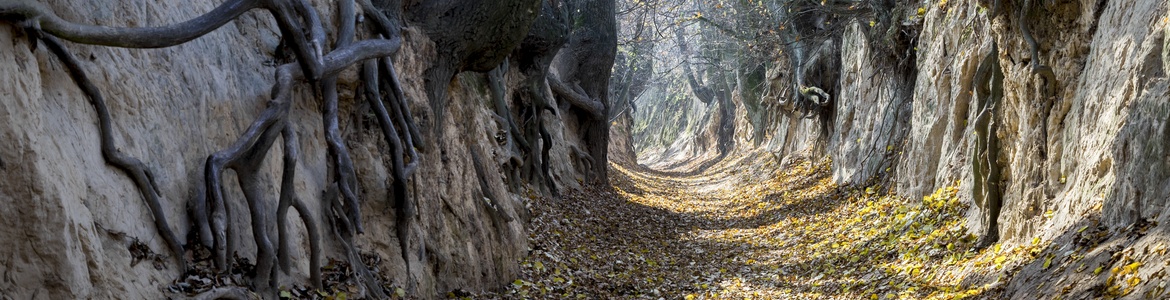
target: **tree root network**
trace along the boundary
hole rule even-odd
[[[405,183],[418,165],[421,136],[410,112],[390,56],[397,52],[401,44],[398,7],[378,8],[366,0],[359,0],[363,14],[373,21],[361,33],[375,38],[357,41],[355,0],[337,1],[340,18],[337,39],[332,48],[328,47],[323,23],[316,10],[305,0],[229,0],[207,13],[187,21],[162,27],[126,28],[96,26],[74,23],[60,18],[46,4],[26,0],[1,0],[0,19],[21,26],[29,37],[40,41],[58,58],[97,111],[102,153],[107,162],[125,172],[134,182],[152,213],[155,224],[181,270],[189,270],[183,243],[169,226],[161,194],[148,165],[123,153],[113,144],[111,118],[104,97],[60,39],[83,44],[130,48],[161,48],[181,44],[204,35],[254,9],[265,9],[275,18],[282,36],[293,49],[297,62],[277,67],[274,84],[267,107],[233,144],[207,157],[203,182],[197,191],[199,196],[189,205],[199,242],[211,249],[211,257],[219,272],[226,272],[233,263],[229,261],[236,248],[230,237],[234,226],[227,224],[231,214],[222,180],[225,171],[234,170],[248,207],[257,253],[252,288],[265,296],[275,295],[277,270],[291,272],[289,231],[285,216],[294,207],[308,232],[312,286],[321,288],[321,230],[308,205],[295,194],[295,170],[300,154],[296,126],[288,120],[295,96],[292,88],[306,80],[324,103],[322,111],[330,160],[333,166],[332,193],[326,193],[323,199],[337,221],[328,223],[346,247],[351,262],[359,270],[366,270],[352,245],[352,235],[363,232],[360,211],[359,193],[353,164],[338,128],[337,74],[350,67],[361,66],[366,99],[372,103],[384,136],[391,147],[389,155],[394,165],[392,202],[398,207],[399,230],[404,256],[414,213]],[[266,176],[259,166],[279,138],[283,141],[283,168],[276,210],[269,207],[271,203],[262,183]],[[213,290],[195,298],[247,298],[251,296],[233,287]],[[380,284],[371,284],[369,294],[377,298],[385,298]],[[372,282],[377,280],[371,273],[358,271],[363,281]],[[274,240],[267,230],[274,222],[278,232]]]

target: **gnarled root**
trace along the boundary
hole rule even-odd
[[[554,76],[548,76],[547,81],[553,92],[560,96],[575,107],[579,108],[586,112],[592,117],[596,119],[604,120],[606,116],[603,112],[605,108],[603,103],[596,99],[590,99],[584,91],[581,91],[579,87],[573,87],[561,81]]]
[[[35,28],[25,28],[29,31],[33,32],[60,61],[67,69],[71,77],[82,91],[89,99],[97,112],[101,149],[103,156],[107,162],[125,172],[135,184],[142,195],[145,202],[152,212],[156,228],[172,252],[181,271],[186,269],[183,246],[167,223],[167,219],[161,204],[158,188],[150,171],[140,160],[122,153],[114,144],[112,134],[112,123],[108,109],[100,92],[89,79],[77,60],[64,46],[61,42],[52,35],[39,33]]]
[[[984,234],[976,244],[976,248],[984,248],[998,241],[998,218],[1002,205],[1002,192],[999,186],[1000,176],[1000,170],[997,160],[999,149],[995,118],[998,113],[997,107],[1002,96],[1002,85],[1003,75],[999,69],[997,47],[993,45],[992,50],[981,62],[974,79],[976,92],[976,107],[978,111],[973,124],[973,131],[975,136],[974,147],[974,152],[971,157],[971,164],[974,180],[972,193],[976,203],[983,211],[987,227]]]
[[[592,167],[594,162],[594,158],[587,152],[574,145],[569,147],[572,155],[576,157],[578,162],[587,173],[592,171]]]
[[[531,145],[514,120],[513,115],[506,96],[505,76],[509,68],[509,63],[506,61],[495,69],[487,73],[487,80],[490,88],[495,117],[503,135],[501,142],[503,147],[506,151],[506,159],[503,165],[503,169],[508,175],[512,190],[519,191],[521,169],[525,167],[525,161],[522,157],[524,153],[528,153],[532,151]]]
[[[339,195],[339,189],[335,184],[331,184],[324,193],[323,200],[327,202],[326,210],[326,215],[332,216],[326,219],[332,221],[329,227],[333,229],[334,236],[338,238],[343,247],[350,265],[354,268],[354,272],[361,287],[366,290],[365,294],[366,298],[377,299],[386,299],[388,298],[378,279],[362,261],[353,241],[355,231],[344,211],[343,205]]]
[[[415,210],[407,195],[406,181],[408,177],[406,164],[404,162],[404,145],[394,122],[390,120],[390,115],[385,108],[381,91],[378,82],[379,77],[377,63],[372,61],[364,64],[362,74],[366,99],[369,101],[380,126],[383,135],[390,147],[389,151],[392,175],[391,182],[391,201],[397,209],[397,232],[403,260],[409,274],[410,264],[409,230],[415,215]],[[402,131],[409,137],[409,130]],[[418,157],[413,155],[412,160],[417,161]],[[403,118],[395,118],[401,121]]]
[[[800,89],[800,94],[814,104],[821,106],[828,105],[830,98],[829,94],[820,88],[815,86],[802,86]]]
[[[310,248],[310,270],[312,285],[318,289],[323,289],[320,266],[321,256],[320,235],[319,230],[314,219],[309,213],[307,206],[295,194],[295,170],[299,153],[299,146],[296,134],[290,125],[285,124],[282,133],[284,144],[283,170],[280,194],[280,200],[277,211],[278,247],[278,262],[282,271],[289,274],[291,262],[289,256],[290,247],[288,243],[290,236],[288,232],[287,213],[290,207],[296,208],[298,215],[308,231]]]
[[[109,114],[99,92],[87,78],[77,62],[55,37],[60,37],[70,41],[87,44],[129,48],[161,48],[181,44],[204,35],[237,18],[249,10],[260,8],[270,11],[277,20],[283,36],[292,39],[301,69],[312,82],[322,70],[322,57],[320,48],[316,46],[324,35],[314,9],[304,0],[229,0],[210,12],[182,23],[160,27],[126,28],[95,26],[74,23],[60,18],[45,5],[38,2],[23,0],[1,0],[0,5],[0,18],[23,24],[37,38],[45,42],[53,53],[62,60],[75,80],[98,110],[103,155],[108,162],[127,172],[143,195],[154,216],[156,227],[174,253],[181,269],[186,269],[183,247],[167,224],[159,198],[159,192],[152,175],[143,163],[118,151],[112,144],[111,129]],[[196,220],[201,239],[205,242],[219,241],[217,248],[217,264],[223,268],[227,249],[224,236],[209,237],[217,234],[226,235],[224,227],[227,213],[221,202],[211,204],[215,205],[211,220],[206,220],[208,205],[201,200],[194,205]],[[265,127],[272,125],[272,117],[262,118]],[[210,189],[213,197],[220,196],[218,190]],[[305,26],[311,29],[306,40],[306,33],[302,31]],[[298,22],[294,16],[300,16],[303,22]]]
[[[270,279],[276,259],[273,247],[264,229],[269,217],[259,187],[256,169],[277,137],[285,133],[287,152],[296,153],[295,136],[285,123],[291,104],[291,88],[296,79],[304,79],[304,73],[293,65],[287,64],[278,68],[276,84],[271,104],[233,145],[210,156],[205,171],[206,189],[209,199],[201,199],[193,206],[206,212],[209,207],[211,211],[209,225],[197,224],[198,227],[208,226],[214,238],[214,255],[216,264],[221,270],[226,268],[227,257],[231,252],[227,237],[227,207],[224,200],[221,179],[224,169],[234,169],[240,179],[240,184],[251,209],[254,235],[259,249],[255,285],[259,288],[271,285]],[[324,59],[324,75],[332,77],[346,67],[362,61],[389,55],[388,48],[394,45],[385,40],[366,40],[330,52]],[[297,208],[310,231],[311,239],[314,231],[303,210],[306,206],[292,199],[291,178],[287,178],[289,186],[282,183],[282,202]],[[295,158],[286,157],[286,178],[295,168]],[[205,222],[207,218],[196,218],[198,222]],[[331,77],[322,82],[330,82]],[[311,244],[320,242],[310,240]],[[319,258],[319,253],[312,256]]]
[[[207,157],[198,196],[188,204],[201,242],[212,249],[214,262],[220,270],[227,270],[234,246],[230,238],[229,211],[222,181],[223,173],[229,169],[234,170],[249,207],[254,238],[258,249],[254,286],[263,293],[273,291],[278,266],[287,273],[290,269],[288,224],[286,220],[289,207],[295,208],[308,231],[313,285],[321,288],[320,261],[320,231],[306,204],[296,197],[294,180],[299,151],[297,136],[288,119],[294,85],[303,80],[309,82],[324,100],[323,115],[330,159],[334,166],[333,197],[326,197],[330,212],[343,215],[333,228],[343,239],[351,262],[365,278],[373,278],[353,248],[352,236],[362,231],[355,170],[339,131],[336,74],[345,68],[364,62],[363,69],[375,108],[385,136],[392,147],[394,200],[399,209],[399,229],[405,256],[410,225],[415,213],[407,195],[406,181],[418,166],[419,156],[416,151],[422,142],[418,127],[413,120],[392,62],[386,57],[396,53],[401,44],[397,12],[382,12],[366,0],[360,2],[376,31],[390,38],[355,42],[355,0],[343,0],[338,3],[341,18],[337,44],[326,53],[326,35],[320,17],[307,0],[228,0],[208,13],[178,24],[157,27],[123,28],[78,24],[60,18],[45,5],[32,0],[0,0],[0,19],[22,25],[31,37],[41,41],[60,59],[97,111],[103,156],[108,163],[124,171],[135,184],[152,212],[156,227],[182,269],[186,269],[183,246],[167,224],[158,188],[150,171],[142,162],[117,150],[113,143],[110,115],[101,94],[87,77],[77,61],[57,38],[85,44],[130,48],[161,48],[181,44],[207,34],[253,9],[266,9],[274,17],[284,39],[290,41],[297,62],[278,67],[269,105],[232,145]],[[261,183],[260,165],[278,137],[283,139],[284,152],[280,196],[274,216]],[[236,289],[223,289],[205,295],[216,298],[248,298]],[[381,288],[366,280],[374,298],[386,298]],[[389,91],[390,109],[384,107],[379,87]],[[274,217],[278,233],[274,243],[267,230]]]
[[[496,190],[491,186],[487,180],[487,175],[482,162],[482,155],[479,150],[472,145],[466,145],[471,155],[473,168],[475,171],[480,187],[480,192],[487,200],[485,204],[495,216],[499,217],[506,222],[510,222],[514,220],[512,216],[499,207],[501,198]]]
[[[1038,52],[1039,47],[1037,42],[1031,33],[1030,27],[1028,23],[1028,16],[1031,11],[1031,0],[1024,0],[1023,7],[1020,12],[1019,19],[1019,23],[1022,36],[1030,47],[1031,57],[1031,69],[1032,74],[1041,76],[1044,80],[1045,90],[1044,88],[1045,97],[1050,97],[1055,96],[1059,84],[1056,80],[1053,70],[1050,66],[1044,65],[1040,62],[1040,58]]]

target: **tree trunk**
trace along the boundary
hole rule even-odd
[[[586,173],[586,180],[592,184],[602,184],[607,182],[609,123],[607,118],[609,107],[608,91],[612,67],[616,56],[617,42],[615,0],[572,0],[567,2],[570,12],[571,32],[568,44],[556,57],[554,65],[562,82],[571,87],[579,86],[587,97],[601,102],[602,109],[600,118],[577,108],[571,108],[564,113],[577,115],[578,129],[590,164]]]

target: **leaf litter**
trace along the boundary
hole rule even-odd
[[[1003,274],[1037,258],[1045,242],[1009,247],[998,245],[981,250],[973,249],[976,237],[967,232],[964,215],[969,205],[958,198],[958,181],[918,200],[895,196],[876,179],[863,186],[838,186],[831,181],[830,158],[781,163],[768,154],[759,152],[728,159],[701,172],[675,173],[611,165],[611,185],[569,194],[560,199],[534,199],[531,204],[530,253],[520,261],[521,277],[502,288],[502,292],[477,295],[447,295],[452,298],[549,299],[823,299],[941,299],[986,298],[990,292],[1002,286],[1002,277],[989,282],[963,282],[969,273]]]

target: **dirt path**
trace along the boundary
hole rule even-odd
[[[1010,251],[1002,249],[980,252],[967,251],[973,240],[959,224],[961,205],[949,187],[919,202],[884,196],[879,186],[849,188],[832,185],[826,161],[781,165],[768,154],[733,155],[701,172],[671,173],[612,166],[612,187],[571,194],[559,200],[534,201],[530,256],[522,262],[523,278],[513,282],[499,298],[596,299],[626,298],[657,299],[753,298],[758,299],[828,298],[854,299],[925,298],[952,298],[985,294],[987,287],[959,288],[961,281],[980,282],[980,278],[970,278],[961,266],[1001,267],[1010,260]]]

